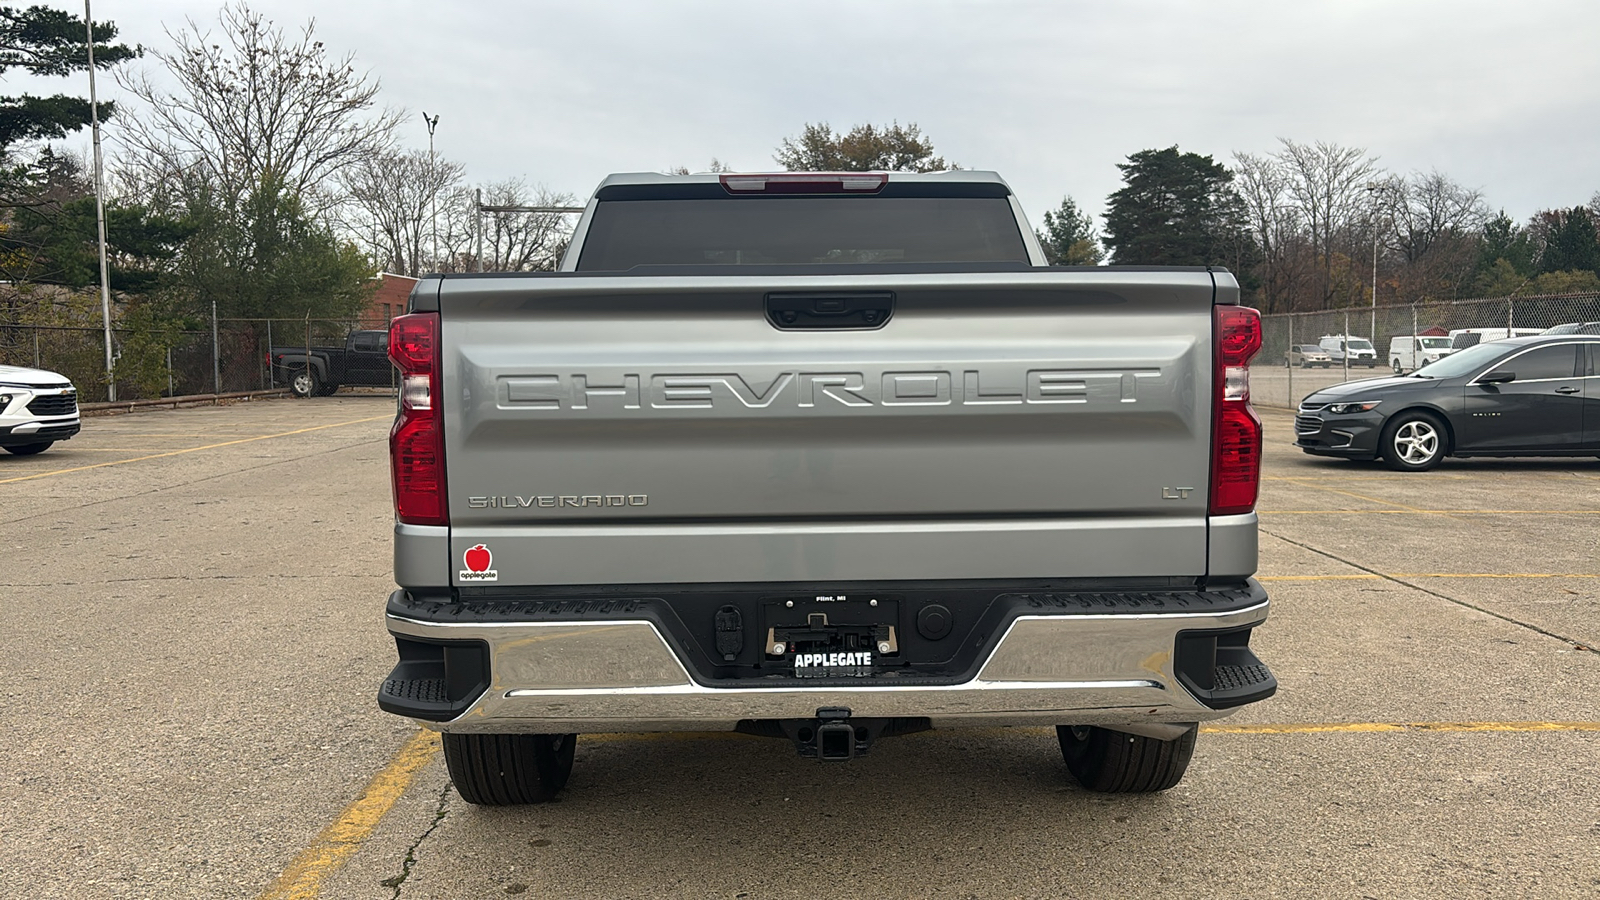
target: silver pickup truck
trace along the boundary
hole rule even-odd
[[[1049,268],[1008,185],[991,172],[621,176],[607,178],[589,203],[558,273],[458,275],[422,279],[391,333],[390,354],[404,385],[391,438],[397,585],[386,611],[400,660],[379,691],[380,707],[442,731],[448,770],[463,799],[484,804],[539,802],[565,785],[578,733],[724,729],[789,739],[804,757],[848,761],[887,737],[943,726],[1055,725],[1068,770],[1089,790],[1162,791],[1182,778],[1201,723],[1273,694],[1277,682],[1248,645],[1269,604],[1255,573],[1261,424],[1249,405],[1247,364],[1261,342],[1259,318],[1223,268]]]

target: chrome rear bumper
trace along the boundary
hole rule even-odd
[[[1130,725],[1192,722],[1220,718],[1232,710],[1209,708],[1181,684],[1175,670],[1174,649],[1180,632],[1248,629],[1266,621],[1268,602],[1224,612],[1111,613],[1102,615],[1023,615],[1014,619],[974,678],[960,684],[900,685],[865,680],[861,686],[710,687],[695,681],[652,621],[639,620],[592,622],[429,622],[390,613],[387,628],[401,638],[441,641],[482,641],[488,648],[489,687],[460,715],[443,722],[420,721],[424,726],[448,732],[529,733],[732,730],[740,720],[809,718],[821,707],[848,707],[856,717],[928,717],[934,726],[1022,724]]]

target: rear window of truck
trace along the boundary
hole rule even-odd
[[[603,199],[597,204],[576,267],[580,271],[624,271],[637,266],[844,265],[855,264],[970,262],[1028,262],[1027,252],[1009,202],[1005,197],[890,197],[788,196],[679,199]]]

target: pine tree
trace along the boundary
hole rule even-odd
[[[1092,219],[1087,213],[1081,212],[1072,197],[1066,196],[1057,210],[1044,212],[1044,229],[1036,233],[1050,265],[1098,265],[1103,257],[1099,236],[1094,229]]]
[[[1241,256],[1247,242],[1243,226],[1242,203],[1232,187],[1233,173],[1207,155],[1180,152],[1175,145],[1166,149],[1141,151],[1130,155],[1126,164],[1120,164],[1125,186],[1111,195],[1105,220],[1106,240],[1118,265],[1228,265]]]
[[[1540,271],[1544,273],[1579,271],[1600,272],[1600,242],[1594,222],[1585,207],[1576,207],[1563,213],[1558,213],[1558,224],[1549,234],[1540,257]]]
[[[87,28],[83,19],[64,11],[36,5],[25,9],[7,6],[0,8],[0,76],[17,67],[33,75],[59,77],[87,70]],[[44,97],[26,95],[0,96],[0,161],[10,153],[14,144],[27,141],[60,139],[90,124],[91,113],[88,99],[60,94]],[[95,22],[95,68],[106,69],[140,55],[141,49],[111,42],[119,32],[112,22]],[[115,114],[115,105],[109,101],[98,104],[99,117],[106,120]]]

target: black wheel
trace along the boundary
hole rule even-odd
[[[24,456],[34,455],[43,452],[53,445],[54,441],[44,441],[35,443],[6,446],[8,452],[15,455]]]
[[[1434,468],[1445,456],[1447,449],[1447,433],[1444,425],[1434,414],[1418,411],[1397,413],[1385,426],[1380,441],[1380,451],[1389,468],[1401,471],[1424,471]]]
[[[318,389],[317,396],[332,396],[342,386],[336,383],[330,383],[324,384]]]
[[[1399,361],[1397,358],[1391,361],[1392,370],[1397,375],[1402,374],[1403,370]]]
[[[298,397],[311,397],[319,394],[322,389],[321,380],[314,369],[306,368],[296,372],[290,383],[291,392]]]
[[[1096,726],[1057,726],[1058,741],[1068,769],[1085,789],[1107,793],[1148,793],[1169,789],[1180,781],[1193,755],[1198,729],[1197,724],[1173,740],[1162,740]]]
[[[542,735],[518,734],[447,734],[443,736],[443,749],[450,778],[461,797],[469,803],[493,806],[518,805],[550,801],[565,785],[573,768],[576,734]]]

